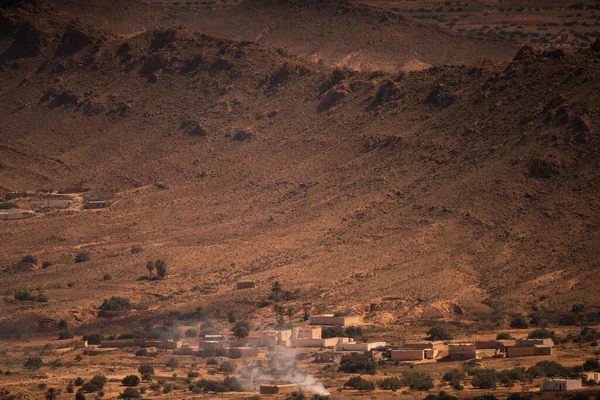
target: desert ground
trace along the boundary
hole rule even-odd
[[[208,356],[174,355],[161,349],[155,357],[135,356],[137,349],[127,348],[91,354],[85,349],[74,349],[74,341],[97,332],[106,338],[134,331],[180,337],[190,346],[200,339],[184,335],[211,320],[219,332],[231,335],[236,320],[249,322],[250,338],[282,325],[305,326],[308,315],[331,313],[360,316],[366,338],[394,345],[423,338],[432,326],[443,326],[460,342],[492,338],[505,331],[520,339],[542,326],[561,338],[552,356],[481,359],[475,368],[505,370],[550,359],[570,368],[598,358],[594,339],[572,342],[600,324],[599,223],[600,10],[596,1],[380,1],[270,0],[177,2],[157,0],[138,1],[12,0],[0,7],[0,175],[1,213],[22,212],[28,218],[0,221],[0,398],[45,398],[51,388],[60,389],[59,400],[76,397],[65,388],[77,377],[107,376],[103,398],[116,398],[124,389],[120,380],[146,362],[155,365],[157,386],[142,381],[143,397],[186,398],[250,398],[257,395],[241,371],[245,365],[266,365],[276,350],[264,347],[258,356],[233,360],[233,372],[206,363]],[[441,390],[459,398],[476,398],[490,391],[472,387],[469,375],[461,392],[441,381],[444,373],[465,363],[443,359],[411,365],[385,361],[371,378],[375,382],[415,370],[431,375],[435,389],[358,392],[343,386],[353,374],[312,362],[316,349],[289,350],[298,361],[296,369],[324,384],[333,398],[424,398]],[[236,375],[247,392],[209,393],[189,389],[197,379],[222,379]],[[491,392],[500,399],[524,390],[539,399],[571,394],[539,394],[539,375],[531,382],[498,387]],[[103,309],[103,302],[115,296],[129,301],[125,310]],[[539,322],[516,332],[510,325],[520,317]],[[26,369],[27,358],[41,356],[42,369]],[[254,281],[255,288],[237,290],[239,281]],[[173,370],[164,364],[174,356],[180,361]]]

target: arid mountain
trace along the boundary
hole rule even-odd
[[[501,324],[506,315],[542,310],[563,310],[575,302],[597,305],[599,221],[599,45],[573,55],[522,48],[511,62],[434,67],[423,71],[391,74],[349,71],[316,64],[283,49],[247,41],[233,41],[181,28],[151,30],[127,39],[75,22],[52,6],[41,4],[2,11],[0,90],[0,184],[5,191],[59,188],[78,184],[115,194],[111,208],[104,210],[66,210],[0,224],[0,286],[8,298],[18,288],[42,289],[51,301],[33,307],[10,301],[0,302],[0,314],[11,320],[66,318],[79,324],[98,324],[93,307],[110,295],[122,295],[150,310],[137,312],[140,319],[163,312],[204,307],[234,308],[266,322],[273,312],[262,305],[274,280],[297,295],[287,303],[299,310],[308,301],[315,311],[356,310],[372,321],[386,323],[444,320]],[[163,281],[139,281],[147,259],[166,258],[170,275]],[[49,268],[22,272],[11,267],[27,253],[56,264]],[[235,291],[236,280],[256,279],[257,289]],[[74,254],[84,249],[91,254],[91,262],[73,263]],[[418,25],[398,18],[385,29],[403,29],[396,24]],[[289,3],[290,15],[303,11]],[[132,245],[142,246],[142,253],[130,251]],[[476,50],[462,61],[475,60]],[[114,280],[101,280],[108,271]]]
[[[87,21],[103,28],[110,28],[123,33],[134,33],[166,25],[178,25],[209,34],[238,41],[252,41],[272,47],[282,48],[296,55],[314,62],[334,67],[346,67],[353,70],[368,71],[383,70],[389,72],[404,70],[420,70],[433,65],[458,64],[469,64],[487,59],[495,61],[509,61],[519,48],[516,42],[469,39],[439,28],[430,24],[407,18],[393,12],[341,0],[248,0],[235,6],[213,9],[191,5],[170,6],[166,17],[163,3],[152,1],[146,4],[134,1],[125,2],[128,8],[114,20],[108,17],[116,5],[112,2],[74,2],[70,0],[56,0],[59,5],[85,16]],[[129,14],[135,14],[137,18],[128,18]]]

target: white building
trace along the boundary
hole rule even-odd
[[[555,378],[553,379],[544,379],[540,385],[540,389],[542,392],[551,391],[567,391],[574,390],[582,388],[582,379],[569,379]]]

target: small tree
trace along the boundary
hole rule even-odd
[[[532,325],[537,326],[538,326],[542,323],[541,318],[538,314],[534,314],[529,317],[531,318],[529,323]]]
[[[82,251],[78,253],[77,254],[74,261],[76,263],[78,263],[85,262],[90,260],[90,254],[86,251]]]
[[[227,314],[228,322],[231,323],[235,323],[236,321],[236,317],[233,311],[231,309]]]
[[[86,398],[84,394],[82,389],[80,389],[76,392],[75,399],[76,400],[86,400]]]
[[[103,277],[104,280],[112,280],[112,275],[109,273],[105,273]]]
[[[230,374],[234,372],[235,370],[235,365],[232,363],[228,361],[226,361],[220,364],[219,370],[223,372],[223,373]]]
[[[127,387],[119,396],[120,399],[137,399],[141,397],[141,395],[138,389],[130,387]]]
[[[155,262],[153,260],[149,260],[146,264],[146,267],[148,271],[150,276],[152,276],[153,272],[155,268]]]
[[[500,332],[502,333],[498,333],[496,337],[496,340],[513,340],[514,338],[507,332]]]
[[[232,332],[236,338],[241,339],[248,337],[250,332],[250,327],[248,322],[246,321],[238,321],[232,328]]]
[[[114,296],[109,299],[105,299],[100,307],[101,310],[106,311],[119,311],[130,310],[132,307],[129,299],[116,296]]]
[[[58,334],[58,339],[60,340],[64,340],[73,338],[73,333],[67,328],[63,329],[61,329]]]
[[[292,323],[292,318],[296,310],[292,306],[288,306],[286,312],[287,317],[288,315],[290,326]]]
[[[156,374],[155,373],[155,371],[151,364],[147,363],[143,363],[138,367],[138,371],[140,374],[144,374],[148,373],[152,375]]]
[[[510,324],[511,328],[516,329],[527,329],[529,326],[526,320],[525,320],[523,316],[520,316],[513,318]]]
[[[199,333],[197,329],[193,328],[190,328],[186,330],[185,335],[187,337],[198,337]]]
[[[30,370],[37,370],[41,368],[43,364],[41,357],[37,356],[29,356],[25,363],[24,362],[24,367]]]
[[[155,263],[156,272],[158,277],[162,279],[166,277],[167,273],[167,265],[165,261],[161,259],[157,259]]]
[[[355,389],[361,391],[373,391],[376,387],[374,382],[365,379],[360,376],[356,376],[349,379],[348,381],[344,383],[344,387]]]
[[[272,284],[272,288],[271,288],[274,298],[275,301],[279,301],[279,295],[281,291],[281,286],[279,282],[277,281],[276,281]]]
[[[34,265],[38,263],[38,259],[31,255],[27,255],[23,257],[22,260],[23,263],[34,264]]]
[[[585,305],[580,303],[578,303],[572,305],[571,312],[578,313],[583,313],[585,310]]]
[[[50,388],[46,391],[45,395],[45,399],[48,400],[54,400],[58,399],[58,395],[60,394],[60,391],[55,388]]]
[[[139,385],[141,381],[139,377],[136,375],[129,375],[125,377],[124,377],[122,381],[123,386],[127,386],[134,387]]]
[[[173,372],[175,368],[179,366],[179,361],[174,356],[167,361],[166,366],[171,368],[171,369]]]
[[[432,327],[427,331],[427,335],[426,340],[434,341],[445,340],[451,340],[453,337],[446,329],[438,325]]]

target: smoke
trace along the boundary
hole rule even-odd
[[[242,368],[237,370],[237,374],[242,378],[249,382],[245,385],[247,390],[258,390],[259,384],[281,384],[292,383],[297,385],[303,391],[321,395],[330,395],[329,391],[313,376],[297,369],[297,353],[295,349],[287,348],[278,348],[268,354],[268,365],[263,367],[255,366]]]

